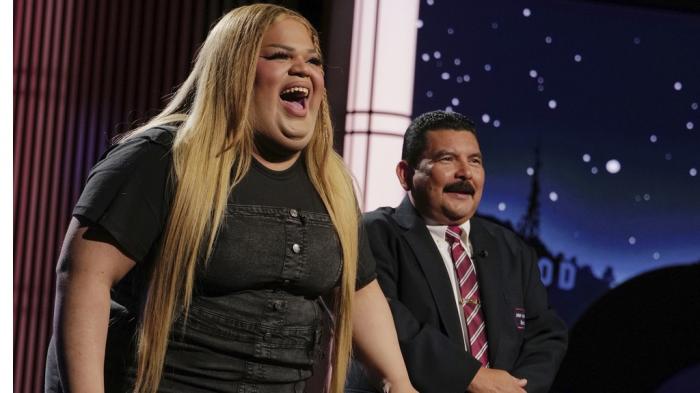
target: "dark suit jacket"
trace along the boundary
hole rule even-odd
[[[422,393],[463,393],[481,365],[466,351],[452,287],[439,252],[422,219],[406,196],[398,208],[382,208],[366,214],[363,220],[377,265],[378,281],[388,299],[395,322],[402,351],[412,383]],[[541,282],[536,256],[533,250],[512,232],[502,227],[479,218],[471,218],[470,238],[477,270],[489,346],[490,367],[505,370],[517,377],[528,379],[526,390],[530,392],[545,392],[549,390],[566,350],[567,332],[564,324],[549,307],[546,292]],[[516,309],[524,309],[525,329],[517,329],[523,318],[516,318]]]

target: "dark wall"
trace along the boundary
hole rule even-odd
[[[42,390],[44,359],[51,330],[55,279],[54,270],[65,228],[89,170],[116,134],[132,128],[158,112],[165,100],[184,79],[189,72],[194,55],[210,26],[228,10],[250,1],[126,0],[114,1],[74,0],[16,0],[14,4],[14,189],[14,262],[14,392],[38,392]],[[327,85],[331,101],[340,107],[343,116],[347,72],[342,62],[349,54],[350,30],[352,26],[352,2],[341,2],[340,10],[349,8],[350,14],[338,11],[333,2],[313,1],[277,1],[303,13],[320,31],[323,46],[330,64]],[[327,36],[331,26],[341,33],[333,37],[341,43],[332,46]]]

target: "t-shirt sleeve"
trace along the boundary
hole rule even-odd
[[[359,238],[358,263],[358,268],[356,282],[356,289],[359,289],[365,286],[371,282],[377,277],[376,270],[376,263],[372,254],[366,232],[363,225],[361,223]]]
[[[144,135],[113,146],[91,171],[83,191],[73,211],[75,217],[87,222],[87,225],[96,225],[109,233],[116,242],[116,246],[128,256],[138,262],[143,261],[160,236],[165,226],[169,211],[172,188],[170,177],[172,165],[171,144],[172,138],[152,135]],[[168,131],[161,130],[161,134]]]

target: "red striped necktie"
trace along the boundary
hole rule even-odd
[[[468,333],[469,347],[472,355],[485,367],[489,367],[488,354],[488,347],[487,336],[483,314],[481,308],[480,295],[475,266],[469,257],[460,240],[462,229],[458,226],[448,226],[445,237],[450,246],[451,256],[455,266],[459,283],[461,300],[460,304],[463,308]]]

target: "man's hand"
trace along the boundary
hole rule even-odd
[[[525,393],[524,387],[528,384],[526,379],[519,379],[511,375],[507,372],[503,370],[485,368],[481,367],[468,387],[468,392],[475,393],[507,393],[511,392],[516,393]]]

